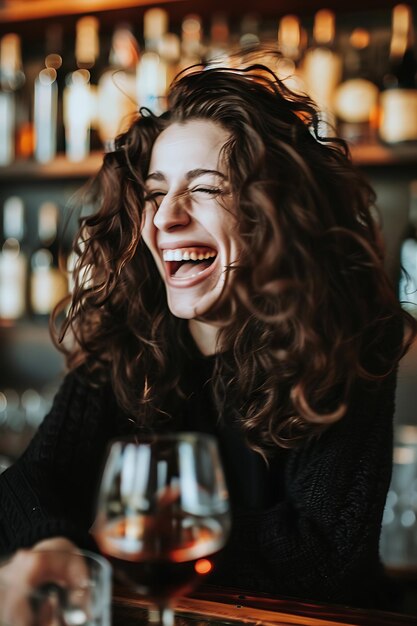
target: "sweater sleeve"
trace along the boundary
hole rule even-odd
[[[276,594],[365,605],[371,602],[381,573],[378,548],[382,514],[391,474],[392,442],[392,419],[394,411],[395,373],[381,383],[363,383],[358,385],[348,412],[342,420],[329,428],[319,439],[289,453],[285,474],[285,498],[269,510],[235,515],[232,533],[224,557],[225,566],[221,576],[222,583]]]
[[[103,390],[91,388],[84,382],[80,371],[75,371],[66,376],[56,396],[51,410],[44,420],[27,449],[18,461],[0,476],[0,553],[7,553],[22,547],[28,547],[43,539],[55,536],[65,536],[81,547],[95,547],[88,533],[92,520],[95,491],[103,456],[109,436],[109,421],[103,408]]]

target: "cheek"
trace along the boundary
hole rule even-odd
[[[141,235],[144,242],[151,251],[155,245],[154,241],[155,235],[155,230],[153,222],[153,212],[149,211],[144,211],[142,216],[141,227]]]

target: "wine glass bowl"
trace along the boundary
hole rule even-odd
[[[212,436],[198,433],[182,433],[180,434],[151,436],[114,441],[111,446],[103,474],[94,533],[102,553],[112,562],[116,578],[153,602],[163,614],[174,598],[185,594],[215,568],[215,557],[227,540],[230,526],[229,499],[216,442]]]

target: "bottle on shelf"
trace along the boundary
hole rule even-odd
[[[410,312],[413,316],[417,318],[417,180],[413,180],[410,185],[410,203],[408,225],[408,232],[401,248],[401,261],[402,271],[399,284],[399,299],[404,309]]]
[[[64,147],[62,113],[62,100],[63,28],[62,24],[54,22],[46,26],[43,41],[39,40],[37,45],[31,51],[30,55],[26,55],[24,68],[25,80],[22,91],[21,107],[18,111],[18,132],[16,142],[16,157],[20,159],[28,159],[34,157],[37,161],[44,163],[53,159],[58,150],[63,151]]]
[[[0,324],[7,325],[23,317],[26,313],[27,269],[27,258],[24,248],[25,226],[25,214],[23,200],[18,196],[11,196],[6,199],[3,208],[3,240],[0,252]]]
[[[109,60],[109,66],[100,77],[97,90],[97,125],[99,137],[106,151],[111,150],[116,136],[127,129],[131,116],[138,110],[136,98],[136,70],[139,59],[139,45],[131,29],[126,25],[119,25],[114,29]]]
[[[414,48],[414,39],[413,16],[411,6],[404,4],[400,4],[393,7],[389,71],[384,77],[384,90],[381,96],[381,119],[379,131],[380,137],[384,142],[391,144],[408,141],[417,141],[417,61]]]
[[[225,13],[217,12],[212,15],[210,30],[210,40],[206,51],[205,58],[208,65],[218,65],[227,64],[229,60],[229,54],[231,46],[231,37],[228,19]]]
[[[61,24],[54,24],[47,27],[45,35],[45,55],[41,69],[36,72],[33,82],[33,114],[34,136],[34,155],[37,162],[46,163],[55,158],[58,148],[58,143],[63,144],[60,140],[59,134],[62,126],[62,110],[59,96],[62,89],[60,82],[62,75],[62,64],[63,30]]]
[[[98,29],[99,25],[97,18],[90,16],[86,16],[77,20],[76,29],[75,52],[77,68],[66,77],[66,84],[63,95],[64,103],[63,113],[65,130],[65,149],[68,160],[73,161],[80,161],[86,158],[90,152],[90,139],[91,127],[95,125],[96,113],[96,98],[95,87],[90,83],[91,75],[90,71],[96,62],[99,51]]]
[[[1,38],[0,43],[0,165],[7,165],[13,162],[15,158],[15,146],[19,120],[19,101],[17,96],[19,89],[23,86],[25,79],[22,69],[20,36],[15,33],[8,33]]]
[[[243,50],[256,48],[260,43],[261,39],[260,34],[260,15],[256,13],[248,13],[243,15],[240,24],[239,47]]]
[[[168,15],[167,11],[161,8],[153,8],[147,10],[144,15],[144,34],[145,50],[140,59],[137,70],[137,100],[140,107],[147,107],[156,114],[162,113],[166,107],[166,103],[165,99],[168,85],[168,68],[165,60],[160,53],[161,43],[168,30]]]
[[[39,207],[38,222],[38,240],[37,247],[31,257],[30,296],[31,313],[37,316],[45,316],[50,314],[55,306],[68,292],[67,280],[60,268],[59,258],[60,254],[60,248],[58,234],[58,228],[59,210],[56,204],[51,202],[45,202]]]
[[[45,32],[45,50],[44,67],[56,71],[56,83],[58,96],[57,101],[56,136],[56,151],[63,152],[65,148],[64,129],[63,123],[62,98],[63,91],[65,84],[65,76],[64,59],[66,58],[64,44],[64,31],[63,24],[55,22],[47,26]]]
[[[350,34],[344,55],[344,75],[343,80],[335,90],[334,108],[339,122],[338,126],[339,134],[348,141],[354,143],[372,143],[376,141],[378,126],[379,89],[376,82],[372,80],[373,75],[370,57],[371,34],[367,29],[357,27]]]
[[[308,93],[316,102],[320,110],[323,123],[321,133],[325,135],[334,133],[333,128],[329,129],[328,125],[335,126],[334,109],[334,96],[336,88],[342,78],[342,60],[334,45],[335,33],[335,15],[331,10],[323,9],[317,12],[314,17],[313,36],[313,44],[305,53],[302,65],[302,78]]]
[[[288,88],[296,92],[305,92],[305,87],[299,69],[299,64],[302,52],[302,31],[299,16],[289,14],[282,17],[279,22],[278,31],[278,48],[281,55],[277,60],[274,69],[279,79],[281,79]]]
[[[176,33],[168,32],[164,34],[159,47],[159,53],[166,66],[166,83],[167,89],[175,78],[179,71],[179,66],[181,55],[181,41],[179,36]]]
[[[41,163],[47,163],[55,158],[57,149],[57,126],[58,104],[57,72],[55,68],[51,67],[45,67],[39,74],[35,81],[34,90],[34,117],[35,139],[35,159]]]
[[[178,71],[181,71],[193,66],[201,63],[204,53],[202,41],[202,20],[200,16],[196,14],[187,14],[182,21],[181,28],[181,53],[178,67]]]

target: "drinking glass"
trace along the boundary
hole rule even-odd
[[[0,561],[0,626],[110,626],[111,616],[111,566],[105,558],[92,552],[84,550],[69,550],[43,549],[45,550],[21,551]]]
[[[103,474],[98,501],[98,510],[93,532],[101,551],[112,563],[115,575],[122,584],[126,584],[151,601],[150,622],[171,626],[174,620],[173,603],[175,598],[188,592],[215,567],[215,556],[226,542],[230,526],[229,499],[216,442],[212,436],[196,433],[183,433],[113,441]]]

